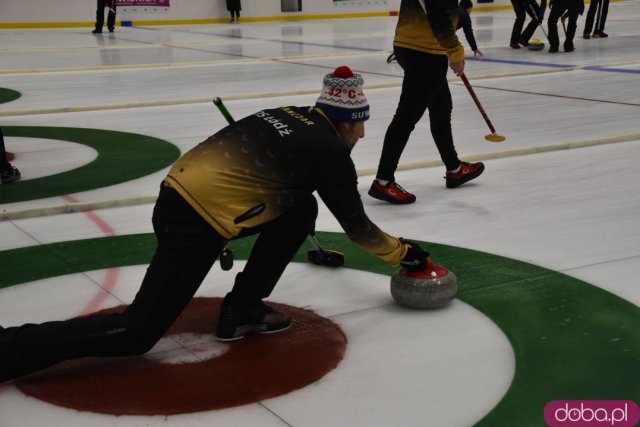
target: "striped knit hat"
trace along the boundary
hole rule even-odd
[[[338,122],[352,122],[365,121],[369,119],[369,105],[363,91],[363,87],[364,81],[361,75],[354,73],[348,66],[342,66],[335,69],[332,73],[325,75],[323,82],[323,87],[321,95],[317,100],[315,106],[321,109],[331,119]]]

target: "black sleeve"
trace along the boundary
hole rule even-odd
[[[365,250],[371,254],[379,257],[393,265],[397,265],[406,254],[407,248],[399,239],[388,234],[379,229],[368,217],[365,212],[360,195],[357,188],[357,176],[355,168],[346,148],[341,155],[323,156],[322,158],[331,160],[323,165],[319,162],[315,170],[317,174],[315,181],[315,187],[321,199],[338,221],[350,240],[361,246]]]
[[[319,196],[338,221],[351,240],[361,244],[361,240],[375,239],[376,229],[365,213],[361,198],[357,188],[357,175],[352,160],[346,155],[332,156],[331,164],[326,166],[321,170],[317,170],[316,184],[315,186]]]
[[[459,43],[454,28],[452,19],[457,13],[457,0],[427,0],[425,3],[427,17],[431,25],[435,37],[442,46],[448,49],[455,48]]]
[[[475,38],[473,32],[472,23],[469,14],[465,10],[459,9],[459,19],[458,23],[459,27],[462,27],[463,31],[468,42],[471,48],[474,52],[478,50]]]

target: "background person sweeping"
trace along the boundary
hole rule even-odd
[[[191,300],[227,241],[253,234],[258,236],[243,271],[237,274],[233,288],[225,297],[215,326],[217,338],[224,341],[240,339],[246,334],[276,332],[288,329],[292,316],[275,310],[262,301],[270,294],[288,264],[314,226],[318,208],[312,192],[316,191],[351,239],[370,253],[394,265],[400,264],[408,271],[426,271],[428,254],[415,244],[402,241],[380,230],[366,215],[357,188],[357,174],[349,153],[364,134],[364,123],[369,117],[369,104],[363,92],[363,78],[345,66],[324,77],[322,92],[314,107],[285,107],[260,111],[224,128],[185,154],[176,162],[163,182],[153,215],[154,231],[157,237],[157,248],[135,299],[122,314],[93,315],[67,320],[0,328],[0,383],[70,359],[92,356],[122,356],[146,353],[160,339]]]
[[[547,2],[546,0],[541,0],[540,6],[535,0],[511,0],[512,5],[516,16],[512,30],[510,41],[510,47],[514,49],[519,49],[521,45],[526,47],[534,33],[538,25],[542,25]],[[524,23],[528,14],[531,19],[529,23],[523,31]]]
[[[92,33],[97,34],[101,34],[103,29],[104,21],[104,8],[107,7],[109,8],[107,16],[107,26],[109,32],[114,32],[115,28],[116,16],[116,8],[117,10],[116,0],[97,0],[96,21],[94,30],[92,30]]]
[[[549,50],[550,53],[556,53],[559,49],[558,20],[566,16],[568,20],[563,48],[566,53],[575,51],[573,40],[576,32],[578,15],[583,13],[584,9],[584,0],[554,0],[551,4],[551,10],[548,19],[548,36],[550,45]]]
[[[446,168],[446,188],[455,188],[479,176],[485,170],[482,163],[469,163],[459,160],[454,144],[451,126],[452,99],[447,80],[448,66],[458,76],[464,72],[464,49],[455,34],[458,12],[457,0],[424,1],[420,0],[402,0],[394,41],[394,52],[399,64],[404,69],[404,74],[400,98],[395,114],[386,132],[376,177],[367,193],[372,197],[394,204],[414,203],[417,198],[395,182],[395,172],[402,153],[415,126],[428,108],[431,134]]]
[[[472,22],[470,16],[473,6],[472,0],[460,0],[458,7],[458,21],[456,26],[456,30],[462,28],[468,43],[475,55],[481,57],[485,55],[478,48],[473,31]],[[391,53],[386,61],[389,63],[396,60],[395,54]]]
[[[590,3],[585,22],[583,33],[583,39],[598,38],[604,38],[608,37],[608,34],[604,32],[605,25],[608,13],[609,4],[609,0],[592,0]],[[591,33],[592,28],[594,28],[592,36]],[[594,26],[594,19],[595,21],[595,29]]]
[[[484,56],[482,52],[478,49],[477,43],[474,36],[472,24],[470,16],[473,6],[472,0],[460,0],[458,8],[458,21],[456,29],[462,28],[466,39],[470,46],[472,51],[474,52],[474,56],[478,56],[480,57]]]

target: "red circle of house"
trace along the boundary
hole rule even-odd
[[[78,410],[117,415],[169,415],[227,408],[255,402],[285,394],[316,381],[335,368],[342,359],[346,350],[347,338],[337,324],[308,310],[281,304],[270,303],[274,308],[288,312],[294,316],[291,328],[280,333],[265,335],[248,335],[244,339],[229,343],[226,352],[218,356],[193,363],[168,364],[143,356],[119,358],[90,358],[67,362],[15,382],[16,386],[27,395],[60,406]],[[210,334],[215,330],[216,316],[222,298],[195,298],[165,336],[187,333]],[[101,311],[107,313],[121,310],[124,306]]]

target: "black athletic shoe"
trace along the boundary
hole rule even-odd
[[[569,53],[575,51],[575,48],[573,44],[567,45],[569,44],[565,44],[564,47],[564,52]]]
[[[8,170],[0,172],[0,181],[2,184],[6,184],[11,183],[17,181],[21,179],[21,174],[17,168],[13,166],[10,165],[10,167]]]
[[[110,28],[107,30],[111,33],[115,32],[114,31],[114,28]]]
[[[100,29],[96,29],[92,30],[92,33],[95,34],[101,34],[102,32],[102,30]]]
[[[593,34],[593,38],[604,38],[608,37],[608,34],[603,31],[595,31]]]
[[[260,333],[265,334],[279,332],[288,329],[291,325],[291,315],[277,311],[271,307],[261,302],[254,306],[240,311],[235,309],[228,304],[224,303],[221,306],[217,325],[216,334],[217,339],[221,341],[233,341],[238,340],[250,333]]]
[[[589,33],[583,33],[583,39],[590,39],[591,37]]]
[[[559,51],[558,47],[551,46],[550,45],[548,53],[549,52],[550,53],[558,53]]]

